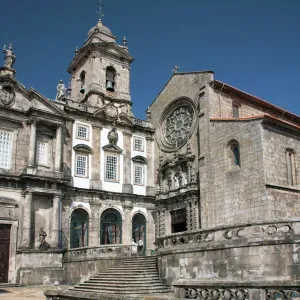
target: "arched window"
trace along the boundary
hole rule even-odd
[[[77,209],[75,210],[74,210],[71,216],[71,223],[70,242],[70,246],[71,250],[73,248],[84,247],[88,246],[88,228],[89,218],[88,214],[85,210],[81,209]]]
[[[109,66],[106,70],[106,90],[109,91],[114,92],[115,90],[115,79],[116,71],[113,67]]]
[[[236,140],[229,142],[228,148],[229,152],[229,162],[230,166],[239,166],[239,168],[241,164],[240,161],[240,149],[239,144]]]
[[[295,160],[295,153],[293,149],[286,149],[286,153],[287,171],[287,181],[288,185],[296,185],[296,177]]]
[[[83,70],[80,74],[80,93],[84,94],[85,92],[85,82],[86,72],[84,71]]]
[[[100,244],[104,245],[111,244],[121,244],[122,242],[122,219],[120,214],[117,210],[113,209],[106,209],[108,210],[104,211],[101,217],[100,231]]]
[[[140,256],[145,254],[146,246],[146,220],[144,215],[140,213],[138,213],[133,217],[132,222],[132,239],[133,239],[135,243],[137,243],[139,247],[138,248]]]

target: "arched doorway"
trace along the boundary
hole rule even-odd
[[[88,246],[88,242],[89,218],[88,214],[85,210],[81,209],[78,209],[74,210],[71,216],[71,221],[70,242],[70,249],[75,248],[84,247]]]
[[[134,241],[134,242],[138,244],[138,254],[141,255],[145,255],[146,251],[146,220],[143,214],[139,213],[138,213],[133,217],[132,222],[132,238]]]
[[[106,209],[101,216],[100,233],[100,244],[102,245],[115,244],[122,244],[122,219],[120,214],[117,210],[113,209]]]

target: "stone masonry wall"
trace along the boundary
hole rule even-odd
[[[208,82],[212,80],[213,75],[209,72],[205,73],[175,74],[170,80],[152,104],[150,108],[151,112],[151,120],[153,124],[154,128],[158,129],[161,116],[168,105],[176,99],[183,97],[187,97],[193,100],[197,116],[197,109],[199,98],[199,88],[204,87]],[[155,164],[155,183],[157,183],[157,170],[159,166],[159,155],[162,155],[164,159],[173,157],[173,153],[160,152],[157,142],[158,136],[162,134],[159,130],[156,130],[156,136],[155,151],[156,155]],[[195,128],[191,137],[188,142],[191,144],[192,153],[196,155],[198,151],[197,129]],[[185,153],[187,147],[183,147],[178,151],[179,155]]]
[[[233,118],[232,111],[232,104],[233,102],[239,105],[239,113],[240,117],[251,117],[260,115],[264,114],[262,110],[248,102],[243,101],[239,98],[215,91],[211,88],[209,88],[210,106],[210,117]]]
[[[158,262],[159,273],[161,277],[169,287],[175,280],[182,279],[216,280],[227,280],[249,282],[261,279],[264,280],[295,280],[299,279],[300,273],[300,266],[298,258],[299,254],[296,245],[282,244],[284,245],[274,245],[246,247],[236,247],[218,250],[202,251],[197,251],[160,256]]]
[[[269,218],[268,204],[264,197],[265,191],[263,165],[263,156],[261,132],[261,126],[260,121],[233,121],[211,122],[210,133],[211,161],[207,162],[211,168],[213,181],[212,186],[213,193],[210,203],[202,203],[202,215],[206,217],[208,227],[212,227],[220,225],[230,225],[265,220]],[[240,149],[240,166],[232,166],[229,159],[230,151],[228,144],[231,140],[235,140],[239,143]]]

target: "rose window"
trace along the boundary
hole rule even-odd
[[[167,117],[165,125],[165,139],[167,143],[175,147],[179,146],[185,142],[188,138],[190,130],[192,125],[194,112],[191,106],[181,106],[176,109]]]

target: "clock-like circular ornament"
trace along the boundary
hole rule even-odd
[[[116,118],[118,115],[118,111],[116,107],[112,105],[107,105],[109,106],[106,106],[105,110],[105,114],[110,118]]]

